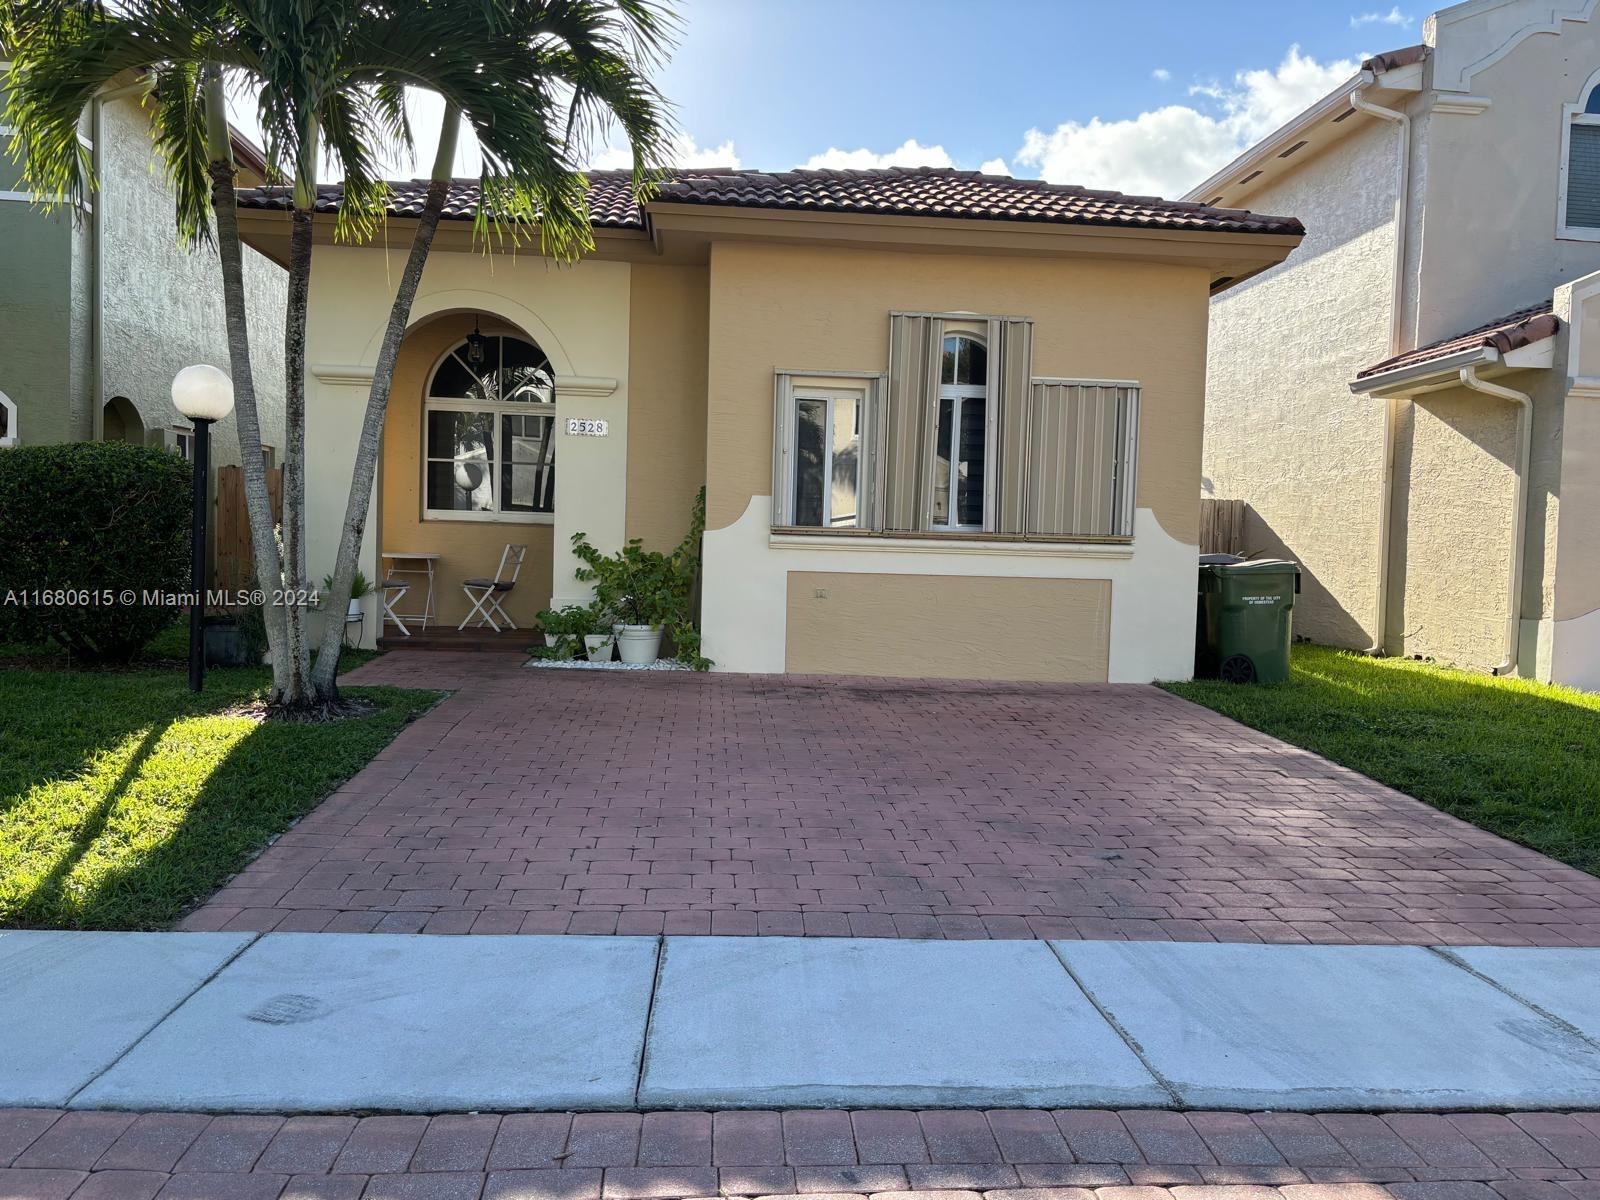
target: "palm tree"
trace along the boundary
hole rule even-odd
[[[320,163],[329,159],[344,177],[334,228],[339,239],[367,240],[384,220],[388,190],[377,169],[384,153],[413,146],[404,97],[408,87],[437,91],[447,104],[427,195],[390,313],[353,462],[352,481],[327,609],[338,614],[347,604],[377,464],[378,444],[401,340],[446,200],[461,120],[476,133],[484,164],[474,229],[486,249],[532,237],[541,253],[565,262],[594,248],[581,164],[595,131],[614,120],[631,144],[637,198],[647,199],[671,141],[666,106],[649,78],[673,31],[663,0],[113,0],[9,0],[0,24],[0,52],[10,60],[7,115],[27,186],[49,206],[81,200],[96,184],[76,134],[79,116],[97,91],[127,71],[147,73],[154,139],[177,197],[178,232],[192,243],[215,239],[220,261],[253,553],[262,588],[292,598],[307,591],[304,493],[305,337]],[[291,228],[284,340],[286,379],[282,531],[273,529],[250,361],[226,95],[255,94],[269,171],[287,182]],[[331,620],[312,666],[304,606],[292,602],[267,605],[266,623],[274,670],[271,704],[280,710],[334,701],[341,623]]]

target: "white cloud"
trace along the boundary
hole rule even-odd
[[[890,151],[881,154],[865,148],[845,150],[834,147],[811,157],[802,165],[802,169],[854,169],[859,170],[898,166],[953,167],[955,162],[941,145],[923,146],[913,138]]]
[[[673,165],[681,167],[715,167],[738,168],[741,164],[734,144],[730,139],[716,146],[700,147],[692,136],[681,134],[674,139],[671,155]],[[591,155],[586,170],[626,169],[632,166],[631,152],[625,146],[607,145]]]
[[[1152,70],[1151,75],[1154,80],[1165,83],[1171,80],[1172,77],[1170,69],[1158,67]]]
[[[1379,24],[1397,27],[1410,27],[1414,22],[1414,18],[1402,12],[1398,6],[1394,6],[1386,13],[1374,11],[1363,13],[1350,17],[1350,25],[1352,29],[1359,29],[1366,25]]]
[[[981,173],[1008,176],[1012,173],[1005,160],[997,157],[983,162],[978,169]]]
[[[1292,45],[1277,68],[1237,71],[1231,82],[1196,85],[1189,93],[1209,100],[1209,112],[1187,105],[1169,105],[1119,121],[1064,122],[1053,130],[1029,129],[1014,159],[1049,180],[1118,190],[1132,194],[1180,195],[1343,82],[1357,70],[1359,61],[1352,59],[1320,63],[1305,54]]]

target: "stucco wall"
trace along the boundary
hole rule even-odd
[[[626,537],[643,539],[648,549],[671,550],[687,532],[691,504],[705,480],[708,311],[708,270],[703,267],[635,265],[631,268],[630,339],[630,371],[635,382],[628,425]]]
[[[1395,624],[1402,632],[1395,650],[1485,671],[1500,663],[1504,649],[1507,581],[1512,549],[1511,522],[1516,456],[1516,413],[1512,404],[1461,388],[1423,395],[1405,405],[1396,445],[1397,572],[1393,579]]]
[[[898,677],[969,678],[1034,681],[1105,681],[1108,672],[1112,585],[1106,580],[1016,578],[1001,580],[956,575],[926,577],[898,574],[794,572],[788,574],[786,670],[806,674],[857,674]]]
[[[79,341],[84,331],[73,310],[74,238],[70,217],[63,213],[45,217],[21,201],[0,201],[0,257],[5,281],[0,292],[0,390],[16,405],[20,441],[25,444],[52,443],[88,435],[80,431],[88,406],[81,375],[88,345]],[[11,166],[0,159],[0,174]]]
[[[771,495],[773,372],[779,368],[876,372],[887,367],[889,313],[894,310],[1016,315],[1034,317],[1033,375],[1049,377],[1138,380],[1142,386],[1137,505],[1152,510],[1174,538],[1193,541],[1196,533],[1208,277],[1203,269],[1109,261],[887,252],[721,242],[712,249],[708,441],[708,529],[721,528],[740,518],[752,496]]]
[[[1245,549],[1294,558],[1303,568],[1303,593],[1296,607],[1296,632],[1326,643],[1353,647],[1369,645],[1374,635],[1383,427],[1382,403],[1351,395],[1347,383],[1364,367],[1384,357],[1388,348],[1394,235],[1394,127],[1374,122],[1364,126],[1249,202],[1259,211],[1294,213],[1307,225],[1307,238],[1285,263],[1223,294],[1214,301],[1208,366],[1204,464],[1206,495],[1249,502]]]
[[[186,247],[177,236],[171,195],[151,146],[148,116],[135,95],[108,103],[104,110],[104,181],[97,202],[104,206],[105,397],[121,395],[131,399],[153,440],[166,428],[186,424],[169,400],[172,377],[184,366],[205,362],[230,370],[219,266],[213,246]],[[276,446],[280,462],[283,440],[283,326],[287,273],[252,249],[244,247],[244,266],[253,371],[264,443]],[[214,462],[239,462],[236,421],[229,417],[211,431]]]
[[[1192,668],[1194,568],[1206,333],[1206,273],[1202,269],[1106,261],[883,252],[720,242],[712,250],[707,445],[708,521],[704,610],[705,651],[725,669],[767,671],[811,660],[792,651],[785,630],[790,572],[877,574],[968,578],[1003,604],[1018,578],[1109,582],[1112,600],[1106,674],[1118,680],[1187,676]],[[893,310],[1027,315],[1035,319],[1033,373],[1044,377],[1135,379],[1143,385],[1135,531],[1132,547],[953,546],[933,539],[798,539],[771,535],[772,394],[775,369],[876,372],[887,368],[888,314]],[[986,675],[984,652],[970,649],[960,657],[959,674]],[[1063,665],[1053,677],[1075,677]],[[984,626],[996,639],[1012,635]]]
[[[1600,242],[1557,239],[1556,230],[1564,104],[1578,103],[1586,82],[1600,67],[1600,16],[1558,23],[1559,33],[1537,33],[1516,43],[1508,54],[1470,77],[1470,94],[1490,100],[1486,110],[1470,115],[1434,111],[1427,115],[1426,231],[1420,245],[1421,264],[1414,334],[1417,344],[1425,344],[1550,296],[1554,286],[1600,268]],[[1476,60],[1507,41],[1507,27],[1549,25],[1551,4],[1526,1],[1485,18],[1443,25],[1441,36],[1451,42],[1441,50],[1447,62]]]

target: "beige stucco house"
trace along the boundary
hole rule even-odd
[[[1303,236],[1298,221],[944,169],[865,172],[680,171],[641,212],[619,173],[592,176],[596,252],[565,268],[530,251],[486,257],[470,245],[474,184],[458,183],[414,306],[396,377],[362,563],[369,578],[393,555],[434,555],[438,618],[452,627],[467,611],[460,580],[492,573],[507,542],[531,548],[507,609],[525,627],[540,608],[587,599],[567,546],[577,530],[608,551],[635,537],[664,550],[682,538],[697,490],[707,489],[701,601],[704,651],[722,670],[1061,680],[1147,680],[1191,673],[1208,296],[1282,261]],[[309,321],[309,566],[316,577],[331,565],[368,385],[423,184],[396,184],[382,246],[332,244],[338,188],[325,189]],[[246,239],[281,258],[287,229],[281,189],[241,192]],[[486,337],[475,367],[467,338]]]
[[[1193,201],[1294,212],[1305,220],[1309,236],[1283,264],[1221,294],[1213,302],[1203,487],[1210,496],[1247,500],[1246,550],[1287,554],[1306,569],[1296,629],[1319,641],[1600,688],[1600,307],[1600,7],[1595,0],[1468,0],[1428,17],[1422,44],[1372,58],[1357,75],[1188,194]]]

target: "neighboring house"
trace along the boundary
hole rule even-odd
[[[1296,628],[1319,641],[1600,688],[1600,275],[1600,95],[1600,15],[1596,0],[1469,0],[1427,18],[1423,44],[1371,58],[1356,76],[1190,193],[1194,201],[1298,213],[1311,232],[1288,261],[1214,300],[1207,400],[1205,467],[1207,493],[1249,502],[1245,549],[1294,556],[1306,569]]]
[[[531,252],[485,257],[470,245],[475,183],[458,182],[422,281],[396,374],[362,567],[373,578],[383,556],[435,553],[438,614],[452,628],[466,612],[460,580],[492,573],[507,542],[531,547],[508,609],[526,627],[540,608],[587,600],[568,545],[578,530],[607,552],[633,537],[666,549],[682,538],[696,491],[708,491],[702,582],[704,651],[724,670],[1052,680],[1146,680],[1191,674],[1208,294],[1281,261],[1301,240],[1300,222],[951,170],[679,172],[642,212],[630,200],[626,173],[596,172],[590,194],[597,251],[563,268]],[[313,577],[331,568],[371,375],[424,184],[396,184],[383,246],[318,245],[308,321],[308,553]],[[241,192],[243,236],[281,262],[288,246],[283,188]],[[332,225],[340,191],[323,190],[318,221]]]
[[[85,112],[81,136],[101,184],[82,211],[44,214],[20,188],[20,166],[0,153],[0,329],[0,442],[28,444],[105,439],[164,445],[188,454],[193,430],[170,403],[171,378],[183,367],[203,362],[230,369],[217,254],[209,244],[190,249],[178,239],[173,200],[151,141],[144,83],[132,78],[97,97]],[[283,424],[282,334],[287,275],[279,265],[247,249],[244,263],[254,371],[265,444],[281,449]],[[264,183],[261,153],[237,135],[234,144],[243,183]],[[213,430],[213,461],[238,463],[237,426],[229,419]],[[0,137],[9,149],[11,131],[0,126]]]

